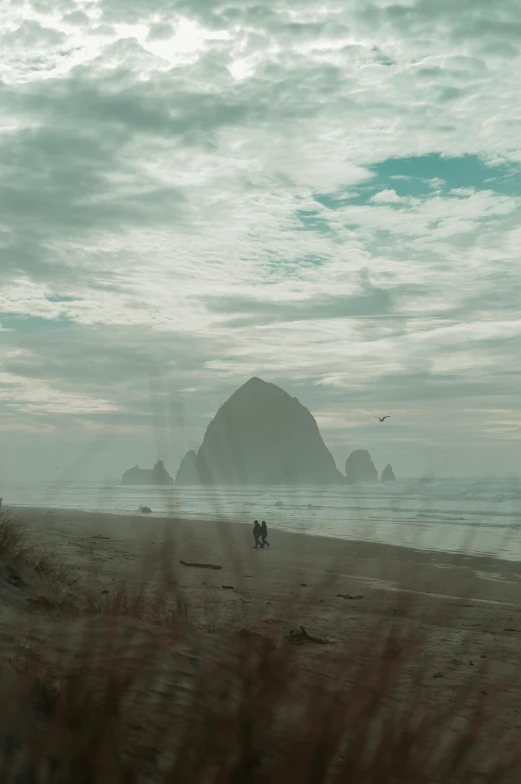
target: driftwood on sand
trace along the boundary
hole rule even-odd
[[[200,563],[181,560],[180,559],[179,563],[184,566],[188,567],[201,568],[206,569],[221,570],[223,567],[219,565]]]
[[[302,625],[299,630],[290,630],[288,637],[288,641],[293,644],[300,644],[311,643],[320,644],[324,645],[331,644],[331,640],[310,636]]]

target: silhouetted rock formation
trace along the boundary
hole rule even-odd
[[[187,485],[194,484],[201,484],[201,478],[197,466],[197,458],[196,453],[191,449],[184,457],[180,465],[176,475],[175,483]]]
[[[219,410],[209,425],[195,460],[195,468],[202,484],[245,485],[294,484],[346,484],[348,480],[337,470],[333,457],[324,444],[315,419],[304,406],[276,385],[252,378],[232,395]],[[175,483],[184,484],[186,476],[193,477],[194,460],[185,458]]]
[[[391,464],[387,464],[382,473],[381,477],[381,481],[384,482],[395,481],[396,478],[393,471]]]
[[[155,465],[153,469],[140,469],[137,465],[125,472],[122,478],[121,485],[173,485],[173,479],[165,469],[161,459]]]
[[[356,450],[351,453],[346,462],[346,476],[353,481],[378,481],[378,473],[367,450]]]

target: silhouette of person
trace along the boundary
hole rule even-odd
[[[266,522],[262,521],[260,528],[260,532],[262,541],[261,543],[261,547],[268,546],[269,549],[270,545],[267,539],[268,534]]]
[[[261,528],[257,519],[254,522],[253,532],[254,542],[255,542],[254,549],[257,549],[260,545],[259,541],[261,534]]]

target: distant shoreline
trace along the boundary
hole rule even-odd
[[[520,561],[492,555],[471,553],[410,546],[403,544],[393,544],[360,538],[344,538],[304,531],[296,532],[272,526],[270,530],[284,550],[296,548],[300,551],[314,551],[337,557],[347,553],[363,558],[397,558],[406,561],[409,556],[428,558],[451,567],[464,561],[472,561],[477,569],[495,563],[501,563],[511,569]],[[112,527],[121,526],[123,520],[142,534],[150,534],[152,526],[156,531],[158,523],[173,531],[196,531],[204,538],[215,534],[216,528],[225,528],[241,540],[250,536],[250,520],[239,521],[215,514],[212,519],[194,518],[149,514],[121,512],[88,511],[75,508],[37,507],[21,505],[9,505],[3,508],[10,510],[16,515],[19,510],[22,519],[29,523],[41,518],[48,519],[52,517],[53,523],[70,524],[71,518],[77,525],[90,527],[102,525]]]
[[[281,602],[287,591],[302,593],[314,585],[319,597],[326,596],[334,584],[333,597],[348,594],[381,597],[382,602],[394,601],[397,596],[427,603],[426,608],[463,601],[484,606],[499,605],[521,607],[519,597],[520,577],[519,562],[474,555],[415,549],[396,545],[358,540],[340,540],[335,538],[283,531],[272,527],[267,534],[272,547],[268,550],[254,550],[252,532],[247,524],[222,521],[209,526],[208,521],[84,512],[73,510],[21,507],[10,509],[25,528],[32,544],[45,552],[51,552],[73,566],[81,580],[116,580],[125,575],[137,575],[142,566],[149,574],[165,557],[184,584],[204,593],[209,579],[217,591],[229,580],[233,586],[249,583],[259,602]],[[178,564],[182,561],[219,564],[224,571],[208,574],[199,569],[186,569]]]

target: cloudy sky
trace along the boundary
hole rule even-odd
[[[227,0],[1,0],[0,19],[0,481],[22,476],[46,480],[57,467],[80,478],[114,478],[132,464],[148,465],[160,455],[173,473],[185,449],[198,446],[210,417],[234,389],[254,374],[278,383],[311,409],[340,466],[352,448],[369,448],[379,469],[390,459],[400,475],[520,473],[521,242],[521,0]],[[382,427],[373,419],[376,412],[393,415]]]

